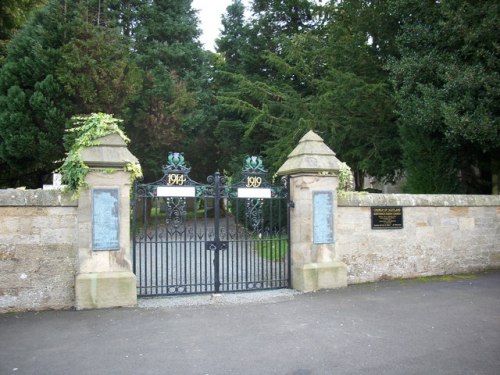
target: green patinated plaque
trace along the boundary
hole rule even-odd
[[[313,240],[315,244],[334,243],[333,224],[333,196],[332,192],[313,192]]]
[[[119,189],[111,188],[97,188],[92,190],[92,250],[99,251],[120,250],[119,231],[120,226],[119,219]]]

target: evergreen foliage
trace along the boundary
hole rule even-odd
[[[217,50],[222,56],[227,65],[227,68],[237,71],[241,70],[241,65],[243,62],[243,56],[248,40],[248,27],[245,22],[244,12],[245,8],[241,0],[234,0],[232,4],[227,7],[226,14],[223,15],[221,20],[222,26],[220,37],[216,40]]]
[[[369,44],[367,30],[352,24],[353,20],[369,8],[365,3],[350,1],[327,7],[315,8],[311,2],[292,2],[294,11],[287,16],[296,21],[290,31],[295,33],[284,38],[278,32],[274,44],[268,41],[268,46],[280,47],[261,53],[260,69],[237,73],[230,60],[226,61],[227,68],[218,74],[224,85],[219,93],[218,100],[224,121],[220,123],[221,132],[234,134],[242,142],[235,146],[248,153],[263,153],[271,170],[276,171],[304,133],[311,128],[317,131],[331,148],[354,169],[357,189],[362,189],[362,180],[367,172],[380,179],[394,180],[400,168],[399,159],[400,154],[391,88],[388,79],[388,73],[383,68],[385,51]],[[255,2],[253,10],[268,9],[249,25],[250,34],[261,35],[262,25],[267,25],[266,30],[277,30],[279,25],[286,17],[281,2]],[[269,8],[273,4],[277,7],[275,16],[269,14]],[[317,9],[318,13],[311,13],[310,9]],[[268,32],[267,36],[272,38],[273,32]],[[305,7],[304,11],[300,11],[300,5]],[[374,36],[379,31],[375,27]]]
[[[122,112],[139,86],[138,71],[128,57],[128,45],[117,30],[94,24],[97,19],[104,24],[104,13],[91,1],[75,1],[51,0],[47,6],[37,11],[23,29],[19,31],[9,45],[7,58],[0,71],[0,167],[2,171],[0,178],[0,186],[14,187],[19,186],[38,187],[42,185],[44,178],[56,168],[64,157],[63,136],[70,117],[77,113],[96,111]]]
[[[187,145],[185,141],[189,135],[191,143],[203,135],[203,126],[208,116],[200,110],[209,99],[206,94],[208,77],[207,68],[207,58],[198,40],[199,33],[196,15],[191,8],[191,0],[157,0],[150,2],[139,2],[132,6],[120,9],[127,14],[121,19],[127,19],[127,23],[122,26],[133,42],[134,59],[142,72],[142,90],[129,107],[124,117],[126,131],[133,140],[131,150],[141,161],[146,180],[153,180],[159,177],[168,152]],[[198,134],[193,134],[193,129],[199,130]]]
[[[0,3],[0,66],[2,65],[6,56],[6,47],[8,43],[12,38],[16,32],[26,21],[32,11],[46,2],[46,0],[2,0]]]
[[[393,0],[393,11],[401,21],[402,27],[397,39],[400,56],[390,64],[391,72],[395,87],[403,144],[405,170],[408,176],[408,191],[423,193],[463,192],[472,193],[491,193],[492,160],[500,159],[500,126],[498,121],[500,96],[500,66],[498,52],[499,38],[498,27],[499,3],[491,0],[479,2],[458,0],[413,2],[404,0]]]
[[[399,0],[252,0],[248,20],[242,0],[234,0],[223,17],[216,55],[201,49],[197,19],[190,0],[4,0],[0,6],[0,187],[38,186],[64,160],[63,136],[73,114],[105,112],[124,119],[123,127],[131,139],[131,151],[140,159],[147,181],[158,179],[168,151],[183,151],[193,167],[193,178],[200,180],[218,168],[230,174],[240,170],[244,155],[263,155],[272,176],[305,133],[313,128],[352,170],[357,191],[362,189],[366,174],[391,183],[405,173],[408,193],[487,193],[498,190],[500,158],[499,112],[498,3],[492,0],[477,2],[470,0],[423,1]],[[29,8],[46,3],[31,14]]]

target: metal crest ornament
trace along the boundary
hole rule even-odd
[[[162,169],[164,176],[158,181],[152,184],[158,185],[175,186],[195,186],[197,189],[200,184],[190,179],[189,174],[192,168],[187,165],[184,157],[184,153],[176,152],[169,152],[167,159],[167,163]]]
[[[172,172],[180,172],[184,174],[188,174],[191,170],[191,168],[190,168],[186,165],[184,155],[183,153],[175,152],[169,152],[169,154],[167,158],[167,163],[162,169],[165,174]]]
[[[256,156],[248,156],[245,160],[245,164],[243,169],[243,173],[253,173],[257,174],[262,173],[267,173],[267,170],[264,169],[262,160],[260,157]]]
[[[264,167],[261,157],[257,156],[248,156],[245,160],[244,165],[241,171],[242,180],[237,184],[238,187],[242,187],[251,189],[269,187],[269,185],[266,179],[267,171]]]

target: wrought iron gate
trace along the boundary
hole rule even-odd
[[[218,172],[208,177],[206,184],[197,183],[189,177],[190,168],[186,165],[182,153],[170,153],[167,165],[163,167],[164,176],[158,181],[150,184],[135,183],[132,200],[132,234],[133,266],[137,279],[138,296],[153,296],[178,294],[211,293],[265,289],[285,288],[290,286],[290,252],[288,215],[289,203],[288,185],[284,179],[281,186],[273,186],[268,183],[261,159],[257,157],[247,158],[240,182],[229,184]]]

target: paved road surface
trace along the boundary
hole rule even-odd
[[[476,278],[453,281],[397,281],[351,286],[342,290],[305,294],[279,293],[258,303],[252,302],[237,303],[238,297],[218,297],[210,303],[192,305],[187,298],[184,304],[158,303],[159,308],[140,308],[91,311],[59,311],[0,315],[0,374],[259,374],[289,374],[298,375],[321,374],[500,374],[500,272],[491,272]]]

